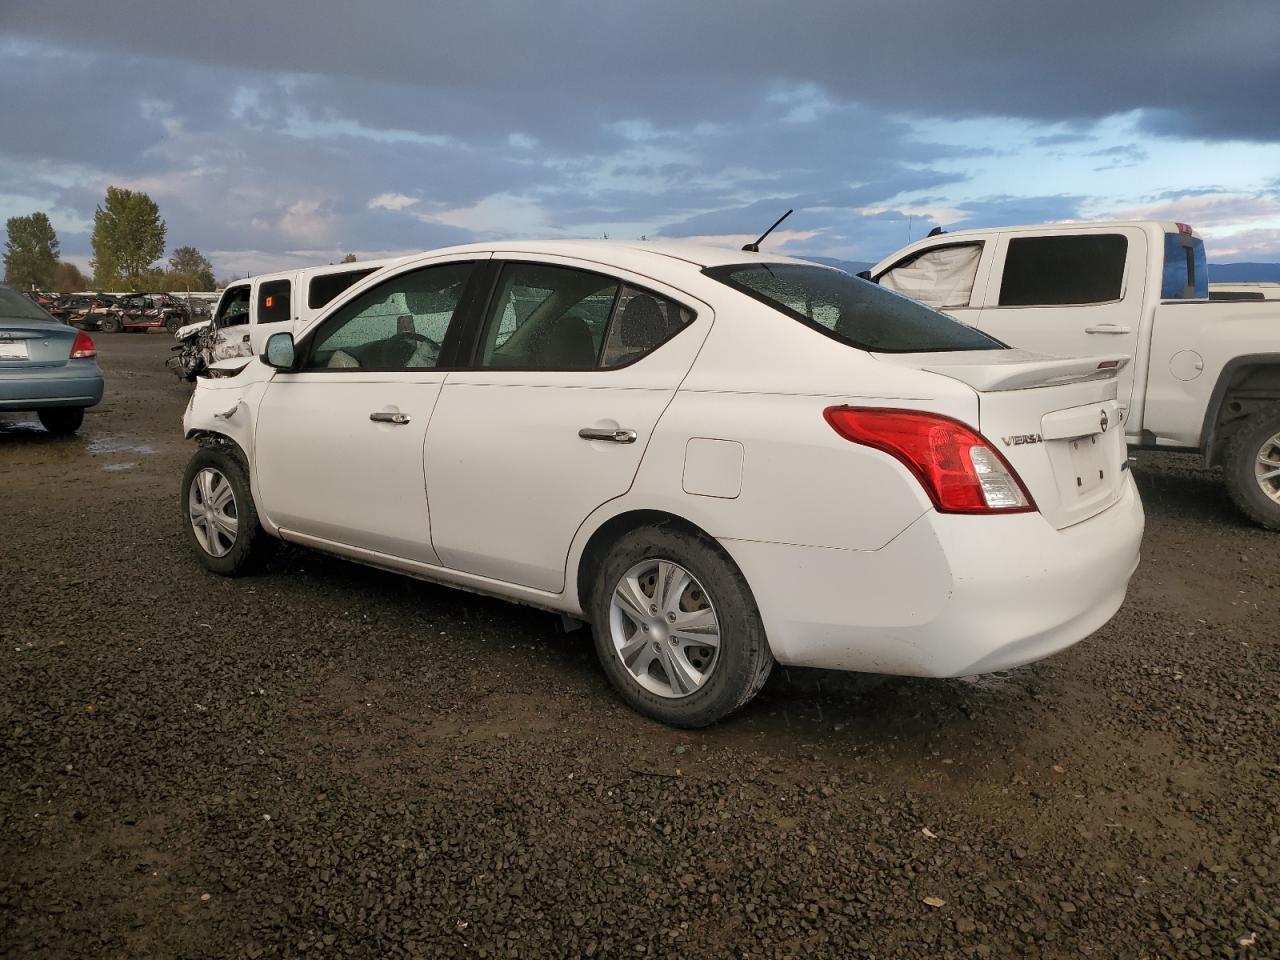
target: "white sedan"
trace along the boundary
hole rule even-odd
[[[375,271],[291,334],[279,332],[238,375],[201,380],[183,419],[186,436],[200,442],[182,481],[183,528],[205,568],[227,576],[247,571],[280,539],[394,571],[552,610],[590,622],[603,668],[625,701],[651,717],[679,726],[707,725],[750,701],[775,664],[948,678],[999,670],[1048,656],[1090,635],[1117,611],[1138,561],[1144,517],[1127,463],[1115,375],[1125,358],[1051,359],[1016,350],[928,308],[837,270],[779,256],[693,245],[541,242],[459,247],[427,253]]]

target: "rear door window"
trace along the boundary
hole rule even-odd
[[[1003,343],[946,315],[868,281],[829,268],[797,264],[755,263],[707,268],[704,273],[806,325],[849,346],[873,352],[900,353],[1003,349]]]
[[[291,296],[292,282],[287,279],[263,282],[258,289],[258,304],[255,322],[262,323],[273,323],[289,321],[291,317]]]
[[[1119,300],[1123,297],[1127,239],[1121,234],[1075,234],[1011,238],[1008,244],[998,302],[1000,306],[1047,306],[1104,303]]]

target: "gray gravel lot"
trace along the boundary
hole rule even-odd
[[[1046,663],[978,681],[925,681],[778,669],[757,702],[717,728],[693,733],[665,729],[628,712],[611,696],[584,635],[561,635],[552,616],[285,548],[262,576],[230,582],[202,573],[177,535],[178,478],[190,452],[178,425],[188,388],[162,369],[167,337],[98,334],[108,393],[77,439],[54,440],[25,418],[0,416],[0,957],[1028,957],[1063,958],[1280,957],[1280,760],[1276,680],[1280,657],[1280,537],[1246,525],[1212,475],[1184,456],[1142,456],[1137,473],[1149,514],[1143,563],[1122,612],[1096,636]]]

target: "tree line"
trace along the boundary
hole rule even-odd
[[[102,291],[177,290],[213,290],[217,286],[211,262],[194,246],[177,247],[169,258],[167,269],[156,265],[165,252],[166,226],[155,203],[146,193],[108,186],[103,203],[96,208],[92,238],[92,287]],[[90,284],[76,265],[60,259],[60,243],[47,214],[38,211],[29,215],[8,218],[4,260],[4,281],[21,290],[34,289],[61,292],[75,292],[88,289]]]

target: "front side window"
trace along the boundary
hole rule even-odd
[[[291,298],[292,282],[286,279],[260,283],[258,294],[257,323],[273,323],[291,320]]]
[[[222,328],[248,323],[249,314],[250,287],[245,285],[228,288],[224,293],[219,305],[215,319],[215,325]]]
[[[427,267],[395,276],[343,305],[320,327],[305,365],[305,369],[363,369],[387,371],[435,367],[474,267],[472,262]]]
[[[1044,306],[1104,303],[1122,299],[1128,239],[1119,234],[1080,234],[1051,236],[1017,237],[1009,240],[999,298],[999,306]]]
[[[946,315],[862,279],[829,268],[796,264],[754,263],[707,268],[704,273],[806,325],[852,347],[873,352],[900,353],[1003,349],[1003,343]]]
[[[879,278],[879,284],[936,309],[950,307],[965,307],[969,306],[983,247],[981,242],[932,248],[884,272]]]

